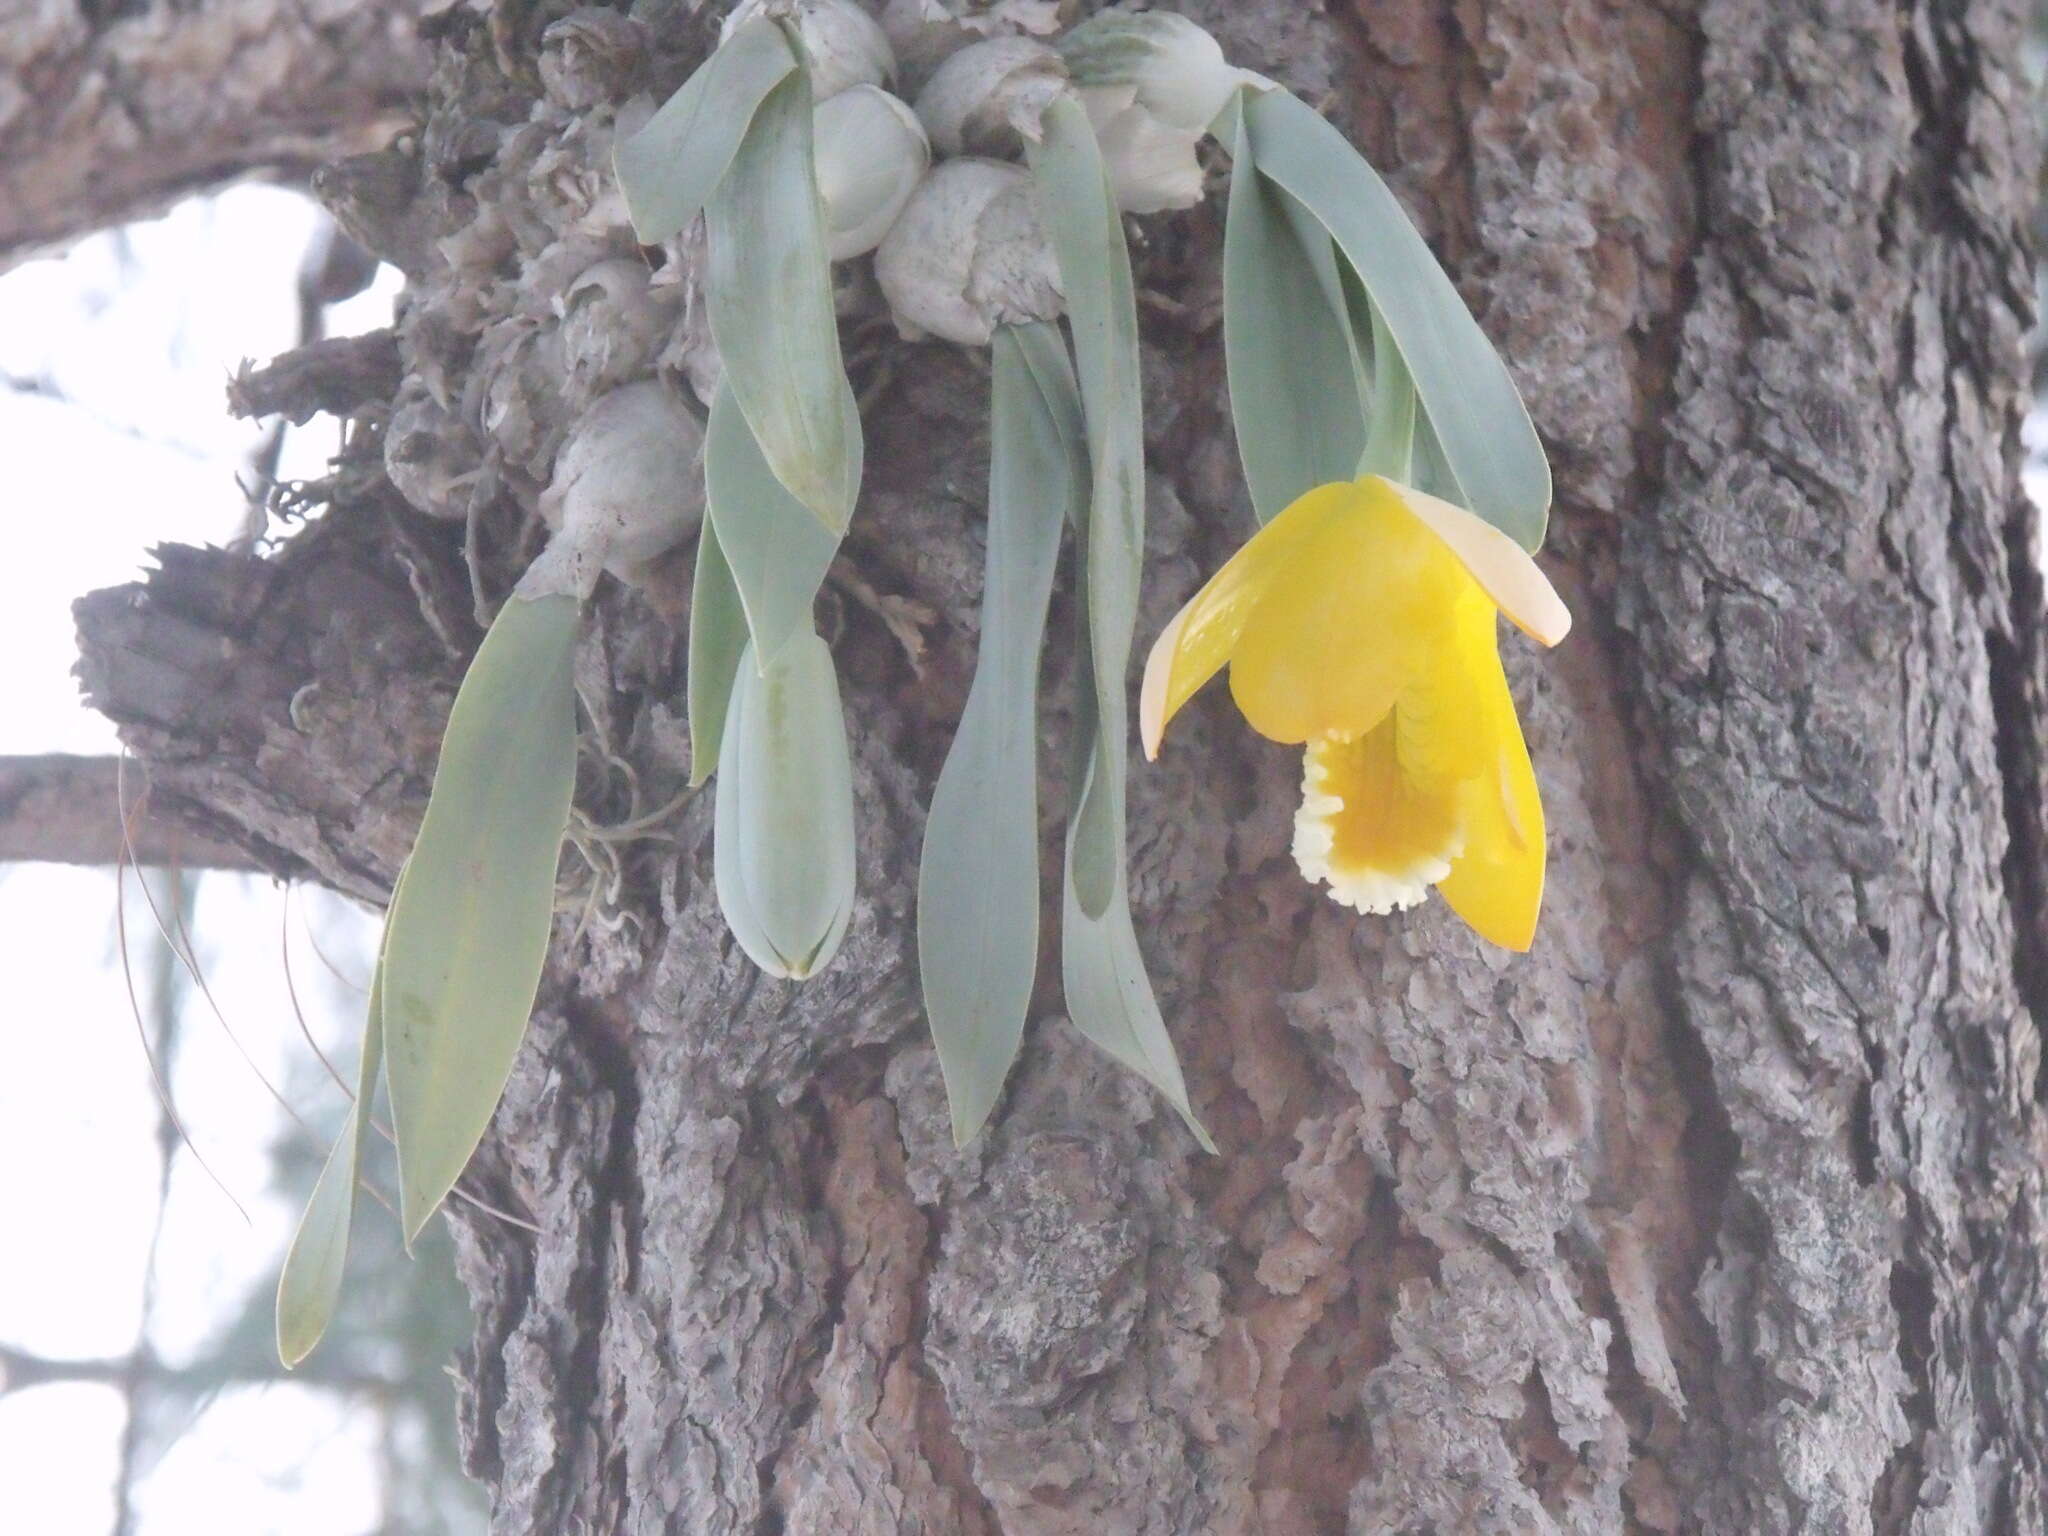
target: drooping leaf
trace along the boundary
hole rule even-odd
[[[371,1124],[373,1099],[382,1068],[383,1046],[382,999],[382,942],[371,984],[354,1101],[321,1171],[290,1246],[280,1274],[276,1311],[277,1344],[280,1361],[290,1370],[312,1354],[331,1321],[342,1287],[360,1170]]]
[[[1127,665],[1136,616],[1144,528],[1142,408],[1134,289],[1122,224],[1092,130],[1078,99],[1066,95],[1044,113],[1042,140],[1029,151],[1049,235],[1059,264],[1074,341],[1091,464],[1088,516],[1075,524],[1085,602],[1079,605],[1082,628],[1082,696],[1075,726],[1086,753],[1069,822],[1063,895],[1062,965],[1070,1017],[1082,1033],[1166,1095],[1206,1147],[1213,1146],[1194,1116],[1130,926],[1125,855],[1125,785],[1128,757]]]
[[[1041,643],[1063,528],[1087,497],[1087,458],[1076,387],[1057,326],[1043,322],[997,329],[993,339],[991,462],[980,646],[975,675],[952,746],[933,792],[920,867],[918,902],[919,963],[925,1005],[947,1088],[956,1145],[966,1145],[987,1122],[1020,1044],[1037,967],[1039,896],[1037,793],[1037,684]],[[1058,406],[1039,383],[1041,375],[1053,378]]]
[[[704,452],[708,512],[727,568],[736,587],[757,660],[773,657],[793,635],[811,629],[813,602],[841,541],[791,496],[772,473],[729,387],[720,389],[711,407]]]
[[[657,244],[681,230],[702,210],[727,172],[761,103],[797,69],[797,60],[783,31],[771,21],[758,19],[740,26],[636,133],[617,142],[613,162],[637,237],[643,244]]]
[[[721,908],[741,948],[768,974],[799,981],[820,972],[833,959],[852,913],[856,874],[850,754],[833,660],[824,640],[809,630],[793,637],[762,667],[748,651],[739,668],[721,748],[714,822],[714,879]]]
[[[1341,278],[1329,235],[1276,186],[1257,174],[1253,150],[1241,114],[1234,114],[1235,142],[1223,256],[1224,328],[1229,393],[1239,452],[1256,514],[1264,523],[1315,486],[1353,478],[1365,443],[1365,404],[1359,387],[1360,351],[1342,307]]]
[[[1337,130],[1291,93],[1278,89],[1244,95],[1242,109],[1257,169],[1302,204],[1326,227],[1357,274],[1397,345],[1457,493],[1453,497],[1533,551],[1542,542],[1551,494],[1550,474],[1540,441],[1503,362],[1389,189]]]
[[[1125,788],[1128,758],[1128,667],[1136,616],[1144,531],[1144,468],[1138,335],[1134,288],[1122,223],[1095,137],[1079,100],[1070,94],[1057,99],[1043,116],[1043,138],[1029,153],[1041,194],[1047,232],[1062,275],[1086,415],[1091,467],[1086,597],[1101,728],[1096,739],[1097,761],[1076,817],[1072,854],[1081,909],[1098,918],[1107,908],[1125,856]]]
[[[717,538],[714,522],[707,516],[701,527],[694,574],[687,646],[687,702],[691,747],[691,788],[710,779],[717,762],[730,698],[749,633],[737,586]]]
[[[1063,905],[1062,968],[1068,1013],[1077,1028],[1108,1055],[1155,1087],[1180,1115],[1204,1151],[1216,1153],[1216,1145],[1193,1111],[1177,1057],[1153,992],[1137,941],[1125,885],[1121,876],[1101,917],[1091,917],[1081,908],[1072,880],[1066,883]]]
[[[757,111],[724,178],[706,204],[708,243],[705,286],[708,319],[724,363],[726,380],[774,476],[835,535],[845,531],[861,479],[862,439],[857,407],[842,362],[831,284],[823,211],[815,181],[812,103],[807,74],[799,69],[774,87]]]
[[[454,701],[426,814],[387,921],[383,969],[383,1019],[404,1231],[409,1244],[459,1177],[495,1111],[526,1027],[541,976],[552,924],[557,863],[568,820],[576,769],[575,696],[570,668],[580,609],[572,595],[509,599],[484,640]]]
[[[1100,916],[1091,916],[1081,904],[1076,872],[1077,842],[1084,830],[1077,811],[1089,794],[1088,780],[1100,763],[1098,702],[1087,662],[1091,638],[1084,604],[1077,611],[1077,646],[1082,659],[1075,719],[1076,747],[1070,766],[1075,812],[1069,819],[1062,904],[1062,977],[1069,1017],[1079,1031],[1111,1057],[1153,1085],[1179,1113],[1203,1149],[1214,1153],[1215,1145],[1193,1111],[1175,1051],[1156,1001],[1137,940],[1130,910],[1126,866],[1120,857],[1114,865],[1110,898]],[[1085,534],[1076,530],[1083,573],[1089,554]]]

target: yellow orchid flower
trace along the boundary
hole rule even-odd
[[[1537,785],[1498,654],[1496,612],[1548,647],[1569,631],[1571,617],[1551,584],[1519,545],[1472,513],[1380,476],[1311,489],[1270,521],[1185,605],[1160,635],[1147,660],[1139,722],[1147,758],[1156,758],[1166,722],[1228,662],[1232,695],[1252,728],[1273,741],[1307,745],[1303,804],[1297,816],[1293,851],[1305,877],[1328,884],[1332,898],[1363,912],[1383,913],[1415,905],[1433,885],[1482,938],[1522,951],[1532,942],[1544,877],[1544,825]]]

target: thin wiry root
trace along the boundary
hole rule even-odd
[[[165,1121],[214,1185],[220,1189],[248,1225],[254,1225],[247,1210],[197,1148],[174,1105],[166,1079],[151,1045],[139,1001],[129,954],[125,909],[125,873],[135,867],[132,826],[146,801],[147,789],[132,807],[126,803],[125,776],[127,757],[125,749],[117,760],[116,787],[117,811],[122,831],[122,851],[115,868],[116,912],[116,936],[126,994],[142,1050]]]
[[[593,915],[605,890],[605,882],[597,878],[597,866],[591,859],[591,855],[578,841],[576,850],[589,862],[592,876],[588,883],[588,892],[568,942],[568,950],[573,952],[589,926]],[[563,910],[558,899],[557,911]]]
[[[483,515],[498,494],[500,482],[496,452],[494,448],[486,457],[483,465],[468,477],[472,481],[465,507],[462,551],[472,599],[472,613],[479,628],[487,631],[496,616],[496,606],[487,595],[479,535]]]
[[[618,823],[601,825],[584,820],[580,829],[582,835],[599,842],[630,842],[648,840],[674,843],[678,840],[668,833],[655,830],[670,819],[694,798],[701,786],[685,788],[661,806]]]
[[[280,959],[290,1005],[301,1036],[328,1076],[352,1104],[354,1097],[353,1090],[314,1038],[303,1011],[296,988],[289,950],[290,920],[290,900],[294,885],[285,883],[280,904]]]
[[[557,893],[556,913],[578,909],[578,917],[568,943],[571,951],[593,927],[612,934],[638,925],[638,918],[623,906],[626,873],[625,852],[635,843],[650,842],[678,846],[679,840],[662,827],[696,794],[696,788],[686,788],[660,806],[612,824],[597,824],[580,811],[572,809],[567,841],[583,865],[588,879],[572,882]],[[611,758],[610,762],[628,778],[629,804],[637,809],[640,797],[638,776],[622,759]]]
[[[232,1047],[263,1088],[303,1133],[312,1134],[306,1121],[258,1065],[225,1016],[197,960],[196,950],[184,921],[182,903],[174,907],[168,923],[146,880],[138,878],[138,886],[167,950],[194,983]],[[124,853],[132,863],[133,851],[129,840],[129,823],[123,820]],[[146,788],[132,814],[139,814],[148,797]],[[122,791],[122,766],[117,763],[117,797]]]

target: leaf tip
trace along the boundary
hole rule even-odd
[[[948,1096],[953,1141],[956,1151],[963,1151],[981,1135],[991,1118],[1001,1090],[999,1079],[995,1090],[970,1097],[956,1096],[949,1085]]]
[[[326,1317],[318,1316],[308,1319],[291,1293],[291,1259],[288,1254],[285,1271],[280,1277],[276,1304],[275,1343],[280,1364],[287,1370],[294,1370],[311,1354],[325,1331]]]

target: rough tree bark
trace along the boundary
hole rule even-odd
[[[7,0],[0,8],[0,268],[57,241],[116,219],[141,217],[192,190],[252,169],[306,173],[336,155],[369,149],[403,124],[427,71],[415,26],[425,0]]]
[[[1554,657],[1510,656],[1552,823],[1552,879],[1541,938],[1526,960],[1486,951],[1440,908],[1364,922],[1313,896],[1286,858],[1297,763],[1208,698],[1135,790],[1133,852],[1141,930],[1202,1111],[1226,1151],[1214,1160],[1044,1005],[993,1133],[955,1153],[919,1017],[910,938],[918,822],[971,665],[985,440],[976,362],[939,346],[904,352],[870,420],[870,483],[828,612],[856,726],[864,899],[836,969],[802,991],[762,980],[725,938],[710,894],[708,801],[626,853],[623,888],[571,947],[568,911],[531,1038],[483,1158],[539,1236],[454,1213],[479,1327],[464,1368],[466,1446],[505,1532],[2031,1532],[2048,1529],[2043,1066],[2034,1010],[2048,1003],[2042,583],[2016,472],[2032,160],[2016,0],[1370,0],[1190,4],[1241,60],[1323,101],[1392,176],[1513,365],[1559,470],[1552,555],[1581,627]],[[397,333],[412,393],[360,408],[358,374],[303,366],[293,385],[358,408],[351,459],[318,495],[333,502],[269,556],[168,549],[154,578],[79,605],[88,687],[152,767],[158,798],[289,872],[381,901],[421,809],[439,727],[473,629],[458,535],[396,494],[477,513],[486,582],[502,590],[551,446],[584,397],[552,299],[595,256],[627,250],[603,181],[613,103],[678,81],[705,41],[695,6],[642,3],[630,28],[519,7],[447,28],[416,140],[329,180],[349,222],[417,272]],[[1181,303],[1147,310],[1154,626],[1247,527],[1220,388],[1215,207],[1144,224],[1142,280]],[[608,591],[580,664],[593,735],[637,771],[640,801],[594,763],[581,802],[599,820],[660,800],[684,775],[678,579],[645,595]]]

